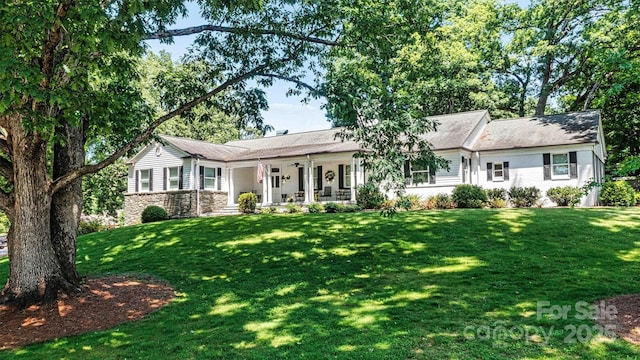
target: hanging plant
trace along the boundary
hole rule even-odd
[[[291,176],[289,174],[285,174],[281,176],[282,183],[286,183],[289,179],[290,181]]]
[[[335,179],[335,172],[331,170],[328,170],[325,174],[325,179],[326,181],[331,182]]]

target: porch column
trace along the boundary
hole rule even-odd
[[[351,160],[350,182],[350,190],[351,196],[350,198],[352,202],[356,202],[356,175],[355,177],[356,163],[355,158],[352,157]]]
[[[359,157],[356,162],[357,162],[357,183],[360,185],[365,183],[365,179],[364,168],[362,164],[362,161]]]
[[[273,202],[272,196],[273,194],[272,166],[271,164],[267,166],[267,170],[268,178],[267,176],[268,181],[267,186],[267,190],[266,194],[263,194],[263,198],[266,197],[266,204],[271,205]]]
[[[270,169],[269,165],[263,165],[263,170],[262,191],[262,200],[261,204],[266,206],[267,202],[267,194],[269,187],[270,173]]]
[[[228,196],[227,205],[231,206],[235,204],[234,185],[233,173],[234,174],[233,168],[229,168],[227,176],[228,176],[227,184],[228,190]]]
[[[314,201],[314,178],[313,174],[314,162],[311,160],[309,160],[308,163],[309,164],[307,170],[307,185],[305,191],[305,201],[308,203],[313,203]]]

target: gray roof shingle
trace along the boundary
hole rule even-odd
[[[498,120],[490,121],[473,147],[473,150],[482,151],[521,148],[588,143],[596,142],[599,129],[600,112],[596,110],[581,112],[534,117]]]

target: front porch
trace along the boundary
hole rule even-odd
[[[228,169],[229,189],[228,206],[237,205],[239,196],[243,193],[251,192],[257,195],[259,206],[285,205],[289,203],[304,204],[334,202],[355,202],[357,186],[365,183],[364,172],[360,160],[352,158],[351,153],[340,156],[310,158],[268,159],[241,164],[231,164]]]

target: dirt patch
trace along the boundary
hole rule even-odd
[[[635,345],[640,345],[640,294],[635,294],[631,295],[626,295],[602,300],[605,308],[610,309],[612,305],[617,312],[616,316],[598,316],[597,321],[607,329],[611,329],[617,336]],[[598,303],[599,304],[595,304],[601,308],[604,307]]]
[[[0,305],[0,350],[15,348],[25,345],[83,333],[106,329],[121,323],[139,319],[167,304],[174,297],[174,292],[169,284],[157,280],[147,279],[142,280],[129,276],[112,276],[98,279],[88,279],[83,286],[84,291],[77,296],[60,298],[57,303],[44,306],[35,305],[23,310],[18,310],[12,307]]]

